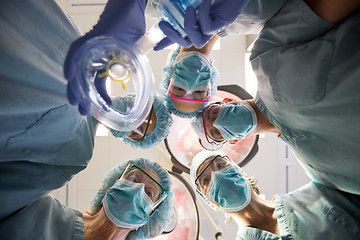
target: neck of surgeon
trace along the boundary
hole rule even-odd
[[[238,225],[240,227],[251,227],[267,231],[279,236],[280,234],[278,227],[276,214],[275,209],[275,203],[272,201],[268,201],[263,199],[256,193],[252,189],[251,194],[251,200],[249,204],[243,209],[239,211],[233,212],[227,212],[234,220]]]
[[[124,240],[132,229],[128,229],[119,227],[115,225],[107,218],[103,209],[103,207],[96,215],[92,216],[86,213],[83,214],[84,226],[84,240],[94,240],[99,239],[108,240],[113,239]]]
[[[271,133],[272,134],[276,134],[278,137],[282,135],[281,131],[269,121],[269,120],[259,109],[256,105],[254,99],[250,99],[252,100],[246,100],[254,110],[256,112],[257,118],[257,125],[255,129],[254,134],[267,134]]]

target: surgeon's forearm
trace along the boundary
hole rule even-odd
[[[329,22],[335,24],[341,21],[360,8],[360,0],[305,0],[306,4],[320,17]]]
[[[181,47],[181,52],[184,52],[197,51],[201,53],[207,57],[210,57],[212,50],[213,47],[216,42],[220,37],[216,34],[200,49],[198,49],[193,46],[189,48],[187,48]]]

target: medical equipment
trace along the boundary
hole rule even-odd
[[[90,114],[104,124],[116,130],[123,131],[129,131],[137,128],[147,117],[153,102],[153,95],[154,79],[149,62],[145,54],[155,46],[164,36],[157,23],[133,45],[120,41],[115,37],[107,36],[107,34],[93,37],[86,41],[81,47],[81,52],[80,56],[76,56],[80,62],[80,83],[81,97],[87,101],[90,105]],[[186,35],[184,28],[184,17],[186,8],[190,6],[197,8],[201,2],[197,0],[187,0],[179,1],[164,0],[159,3],[159,9],[164,16],[164,19],[172,24],[179,32],[182,36]],[[111,106],[111,98],[124,97],[130,93],[135,93],[136,99],[132,108],[127,111],[121,111]],[[111,32],[111,26],[108,27]],[[130,28],[131,23],[128,23]]]

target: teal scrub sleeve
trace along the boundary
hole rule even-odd
[[[82,170],[84,167],[66,166],[60,166],[29,162],[27,161],[18,161],[14,162],[4,162],[0,163],[0,206],[6,206],[1,208],[0,209],[0,222],[29,204],[30,204],[44,195],[55,189],[62,187],[66,182],[70,180],[72,176]]]
[[[43,239],[48,240],[84,240],[84,225],[81,212],[67,207],[63,205],[56,199],[49,195],[45,195],[36,201],[27,206],[0,223],[0,239],[22,240],[26,239],[31,240]]]

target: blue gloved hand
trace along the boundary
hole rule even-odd
[[[163,49],[163,48],[176,42],[187,49],[193,45],[197,48],[202,48],[214,34],[215,34],[222,28],[230,25],[247,5],[250,0],[216,0],[212,5],[210,0],[203,0],[199,6],[198,15],[191,6],[187,8],[185,14],[184,27],[187,37],[183,38],[170,24],[165,21],[161,21],[159,24],[160,29],[162,30],[167,37],[162,40],[154,49],[157,51]]]
[[[156,51],[160,50],[176,42],[180,45],[186,48],[189,48],[194,45],[197,48],[202,48],[209,40],[212,36],[212,34],[206,35],[208,34],[203,34],[197,22],[197,16],[194,8],[190,6],[185,11],[184,27],[187,37],[183,38],[169,23],[163,20],[159,24],[160,28],[167,37],[160,41],[154,48],[155,52]]]
[[[203,0],[199,7],[198,18],[201,30],[203,34],[214,34],[222,28],[227,26],[231,24],[248,4],[249,0],[216,0],[212,5],[210,0]]]
[[[87,115],[90,110],[90,102],[82,98],[80,92],[80,76],[79,72],[81,68],[79,66],[80,62],[79,57],[81,54],[81,46],[88,40],[98,36],[107,36],[116,38],[126,44],[132,45],[144,34],[146,29],[144,12],[145,8],[145,0],[109,0],[97,24],[93,28],[92,30],[72,43],[66,57],[64,67],[64,73],[65,77],[68,81],[67,90],[67,95],[69,100],[72,105],[79,105],[79,112],[83,115]],[[95,78],[95,85],[99,93],[109,105],[111,104],[111,100],[106,91],[105,78]]]

